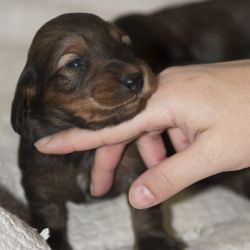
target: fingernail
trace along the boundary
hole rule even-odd
[[[46,136],[48,137],[43,137],[45,138],[40,139],[36,142],[34,144],[35,147],[38,148],[44,146],[50,141],[51,137],[52,136]]]
[[[153,194],[150,191],[145,185],[138,185],[134,190],[131,196],[131,202],[133,206],[139,209],[144,208],[150,207],[150,206],[154,204],[155,198]]]

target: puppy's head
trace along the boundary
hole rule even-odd
[[[45,133],[51,133],[66,128],[75,126],[94,129],[116,124],[131,118],[144,108],[147,100],[154,90],[156,86],[152,72],[145,63],[134,57],[131,46],[129,37],[113,25],[92,14],[79,13],[61,15],[45,24],[36,34],[29,50],[27,62],[18,83],[14,100],[12,106],[12,126],[18,133],[23,134],[30,126],[35,129],[48,128]]]

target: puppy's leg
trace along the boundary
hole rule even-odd
[[[135,240],[135,250],[176,250],[183,249],[183,244],[166,232],[163,226],[163,216],[162,211],[160,205],[150,208],[142,210],[138,210],[130,206],[131,213],[132,217],[132,223],[134,228]],[[123,158],[117,171],[116,179],[116,183],[115,187],[121,187],[120,191],[128,193],[128,191],[133,181],[141,174],[146,170],[145,166],[142,161],[134,144],[130,144]]]
[[[220,176],[220,182],[218,183],[222,184],[221,183],[225,185],[229,188],[238,193],[244,196],[249,199],[250,199],[250,169],[248,168],[246,169],[244,169],[237,172],[230,172]]]
[[[161,210],[160,205],[158,205],[151,208],[146,209],[142,210],[138,210],[131,207],[132,220],[134,229],[135,239],[135,250],[179,250],[184,248],[183,244],[171,236],[164,230],[163,225],[163,218]]]
[[[40,231],[45,228],[49,228],[50,232],[48,243],[53,250],[70,250],[71,248],[67,240],[66,230],[67,216],[67,211],[65,205],[65,201],[57,198],[54,194],[59,192],[57,192],[49,185],[44,186],[39,184],[39,182],[33,183],[26,180],[23,183],[28,201],[32,220],[31,224]]]

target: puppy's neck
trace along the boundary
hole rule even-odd
[[[75,127],[85,128],[85,123],[82,119],[78,117],[74,117],[66,112],[60,110],[56,110],[50,109],[52,110],[32,110],[28,112],[25,120],[25,125],[23,130],[20,136],[33,143],[43,137],[68,129]]]

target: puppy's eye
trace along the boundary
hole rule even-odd
[[[66,67],[74,69],[77,68],[79,68],[85,64],[85,60],[82,58],[77,58],[75,59],[66,65]]]

